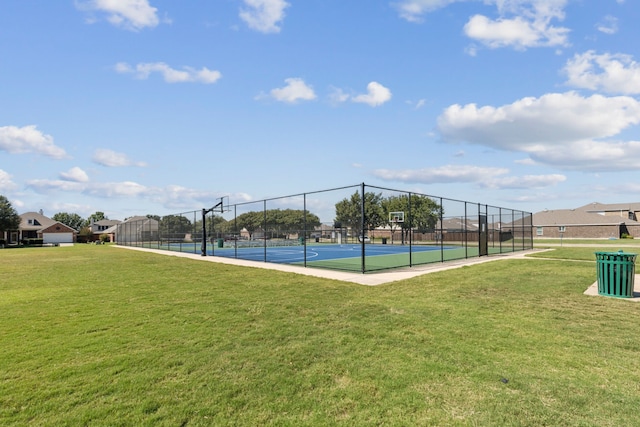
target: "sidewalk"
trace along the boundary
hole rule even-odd
[[[635,302],[640,302],[640,275],[636,274],[634,277],[634,288],[633,297],[629,298],[625,298],[613,297],[605,295],[600,295],[598,292],[598,285],[597,281],[592,284],[584,293],[584,295],[595,296],[600,296],[617,299]]]
[[[409,268],[401,268],[374,273],[360,273],[339,271],[283,264],[243,260],[223,257],[208,256],[204,257],[198,254],[185,253],[143,248],[114,245],[112,247],[149,252],[170,256],[182,257],[200,261],[274,270],[330,279],[372,286],[408,279],[430,273],[458,268],[466,266],[507,259],[524,258],[527,254],[541,251],[535,249],[490,256],[458,260],[422,265]]]

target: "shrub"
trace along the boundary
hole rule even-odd
[[[100,242],[104,244],[104,243],[108,243],[110,242],[110,238],[108,234],[103,234],[105,233],[101,234],[100,234],[99,238]]]
[[[43,244],[43,239],[41,238],[26,238],[28,239],[24,239],[20,242],[24,245],[29,246],[42,246]]]

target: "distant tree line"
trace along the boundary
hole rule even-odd
[[[252,211],[241,214],[229,221],[218,215],[213,215],[211,220],[207,221],[207,234],[226,235],[237,234],[243,229],[247,231],[250,239],[254,239],[257,232],[263,236],[289,238],[292,233],[298,234],[305,229],[312,229],[320,225],[320,220],[318,216],[305,210],[287,209],[272,209],[264,211]],[[155,215],[146,216],[158,221],[158,228],[161,235],[170,238],[181,238],[188,234],[199,235],[202,229],[202,219],[192,220],[183,215],[167,215],[162,217]]]

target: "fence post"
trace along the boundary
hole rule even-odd
[[[267,235],[266,237],[267,229],[267,201],[266,198],[263,202],[263,240],[264,262],[267,262]]]
[[[361,251],[361,272],[364,274],[366,270],[365,257],[365,238],[364,240],[365,232],[365,183],[361,183],[361,223],[360,229]]]
[[[202,208],[202,233],[201,252],[201,256],[206,256],[206,209]]]
[[[306,193],[304,193],[303,196],[303,235],[304,238],[303,243],[304,266],[307,267],[307,244],[306,240],[307,236],[307,219],[306,198]]]
[[[408,217],[409,225],[408,223],[409,243],[409,266],[411,267],[413,266],[412,261],[412,254],[413,250],[412,245],[412,206],[411,204],[412,194],[410,191],[408,194]],[[402,231],[402,226],[401,229]]]

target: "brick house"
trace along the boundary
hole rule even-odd
[[[590,238],[617,239],[627,235],[634,237],[640,237],[640,224],[637,220],[640,213],[640,203],[612,204],[605,204],[594,202],[575,209],[545,210],[533,214],[534,238]]]
[[[109,242],[115,242],[115,236],[116,226],[122,222],[119,220],[114,220],[104,219],[102,220],[92,222],[89,226],[91,233],[90,241],[95,241],[100,240],[100,235],[105,234],[109,235]]]
[[[38,212],[28,212],[20,215],[21,221],[18,231],[14,232],[11,241],[16,243],[25,239],[43,239],[44,244],[76,243],[77,231],[60,222],[51,219]]]

